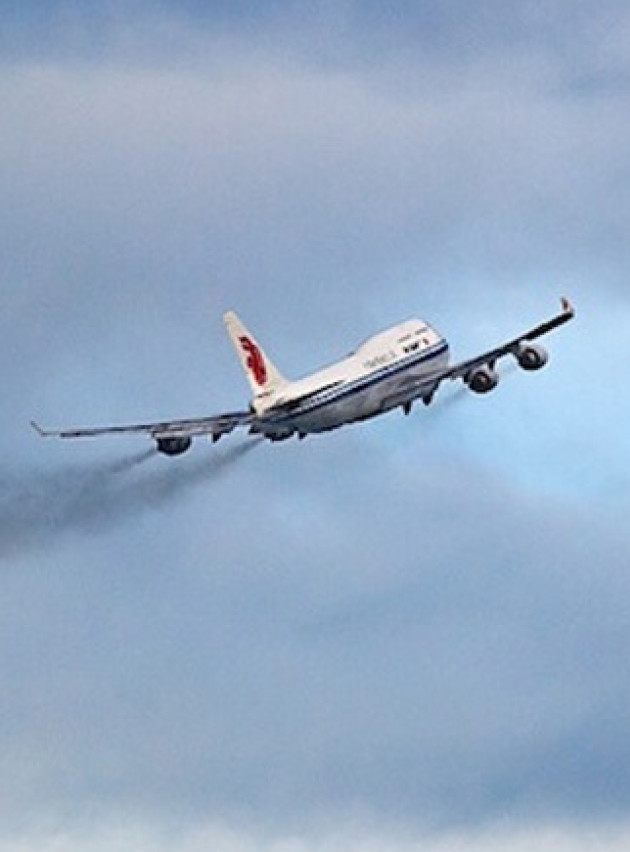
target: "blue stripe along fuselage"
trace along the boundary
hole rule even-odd
[[[302,405],[283,411],[281,407],[275,410],[270,410],[259,418],[270,425],[287,425],[301,417],[312,414],[324,408],[338,403],[353,395],[361,393],[393,378],[399,374],[411,371],[416,367],[427,365],[448,353],[449,348],[447,342],[442,340],[437,344],[419,355],[415,354],[374,371],[334,388],[327,389],[308,398]],[[430,380],[431,372],[427,371],[426,379]],[[416,378],[422,378],[422,374],[418,374]]]

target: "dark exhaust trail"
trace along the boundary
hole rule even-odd
[[[85,534],[102,532],[126,521],[142,512],[158,508],[175,499],[194,487],[215,479],[230,469],[258,445],[260,441],[251,441],[193,461],[160,460],[164,468],[147,470],[145,465],[157,456],[154,448],[111,462],[91,466],[75,465],[51,471],[22,470],[0,471],[0,558],[41,548],[61,535],[73,533]]]
[[[115,461],[108,465],[107,470],[112,473],[123,473],[131,470],[143,464],[144,462],[157,455],[157,449],[154,447],[132,456]]]

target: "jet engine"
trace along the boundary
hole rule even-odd
[[[192,441],[191,437],[163,437],[157,439],[157,451],[169,456],[174,456],[179,455],[185,452],[190,448]]]
[[[548,362],[548,353],[541,345],[521,344],[516,352],[516,356],[519,366],[523,369],[530,371],[542,368]]]
[[[468,386],[473,392],[481,394],[486,393],[494,389],[497,385],[499,381],[499,375],[488,365],[484,365],[473,370],[466,376],[465,381]]]

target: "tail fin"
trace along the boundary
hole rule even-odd
[[[246,374],[255,398],[261,400],[272,397],[285,386],[289,383],[277,369],[234,312],[229,312],[224,315],[224,320],[228,333],[237,352],[241,364]]]

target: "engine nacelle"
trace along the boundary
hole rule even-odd
[[[185,452],[190,448],[192,441],[191,437],[163,437],[157,439],[157,451],[169,456],[174,456],[179,455]]]
[[[530,371],[542,368],[548,362],[548,353],[541,345],[521,344],[516,353],[516,357],[519,365],[522,369]]]
[[[473,392],[481,394],[486,393],[494,389],[497,385],[499,381],[499,375],[488,364],[477,368],[465,377],[465,381],[468,386]]]

